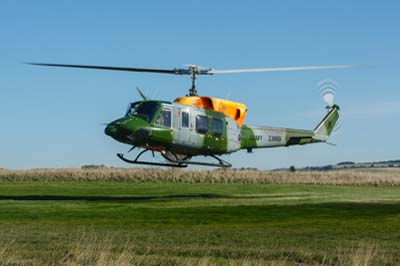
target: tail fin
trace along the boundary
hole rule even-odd
[[[328,140],[329,137],[336,124],[336,123],[339,118],[339,110],[340,110],[339,106],[335,105],[328,107],[328,113],[316,127],[314,130],[315,138],[319,140],[324,141]]]

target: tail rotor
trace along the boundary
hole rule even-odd
[[[334,80],[326,79],[319,82],[318,87],[320,94],[327,105],[327,109],[328,109],[332,108],[335,104],[334,103],[335,98],[337,89],[338,87],[337,83]]]
[[[332,109],[335,105],[340,111],[340,108],[335,104],[335,100],[336,94],[339,88],[339,87],[338,83],[334,80],[330,79],[324,79],[318,83],[318,89],[321,96],[323,100],[326,104],[326,108],[328,111]],[[338,132],[342,126],[342,115],[341,115],[336,123],[336,124],[332,131],[334,134]]]

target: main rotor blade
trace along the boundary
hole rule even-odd
[[[310,66],[288,67],[257,68],[251,69],[230,69],[226,70],[208,69],[200,68],[197,66],[190,65],[188,69],[161,69],[139,68],[121,67],[105,66],[87,65],[65,64],[41,63],[27,63],[27,64],[39,66],[59,67],[76,68],[90,69],[107,70],[117,71],[136,72],[159,73],[164,74],[187,75],[209,75],[218,74],[241,73],[268,72],[296,71],[313,70],[339,69],[343,69],[352,68],[356,66],[350,65],[342,65],[320,66]]]
[[[120,67],[106,66],[84,65],[67,64],[63,64],[41,63],[27,63],[27,64],[39,66],[59,67],[76,68],[90,69],[107,70],[117,71],[138,72],[147,72],[154,73],[171,74],[182,75],[186,74],[190,74],[190,71],[189,71],[185,69],[159,69],[137,68]]]
[[[219,70],[213,69],[207,71],[208,74],[219,74],[238,73],[244,73],[265,72],[272,72],[293,71],[314,70],[335,69],[343,69],[352,68],[356,66],[348,65],[333,65],[331,66],[311,66],[289,67],[282,67],[266,68],[244,69]]]

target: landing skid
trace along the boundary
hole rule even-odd
[[[217,162],[219,163],[211,163],[196,161],[191,161],[186,163],[189,164],[196,165],[209,166],[216,167],[229,168],[233,165],[228,162],[221,159],[214,155],[208,155],[211,157],[219,161]]]
[[[188,166],[189,164],[192,165],[199,165],[203,166],[220,167],[226,168],[233,167],[231,166],[233,165],[228,162],[221,159],[214,155],[207,155],[217,160],[219,162],[218,163],[194,161],[190,161],[174,159],[167,157],[163,155],[163,157],[169,161],[169,162],[164,163],[160,162],[142,161],[138,159],[146,152],[150,150],[145,149],[138,154],[134,160],[126,159],[122,153],[118,153],[117,156],[122,160],[125,162],[133,164],[137,164],[150,165],[160,166],[173,167],[184,168]]]
[[[142,161],[138,159],[146,152],[150,150],[142,150],[144,151],[140,152],[134,160],[126,159],[122,153],[117,153],[117,155],[122,161],[133,164],[152,165],[158,166],[175,167],[184,168],[188,166],[187,164],[181,163],[180,164],[174,163],[164,163],[160,162]]]
[[[215,167],[222,167],[226,168],[233,167],[231,166],[233,165],[228,162],[221,159],[214,155],[207,155],[217,160],[219,162],[217,163],[211,163],[196,161],[182,161],[173,159],[169,157],[167,157],[162,154],[164,158],[171,162],[178,163],[184,163],[194,165],[210,166]]]

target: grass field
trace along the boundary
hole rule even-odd
[[[73,175],[62,176],[53,173],[54,178],[48,178],[52,174],[35,176],[33,174],[9,171],[0,175],[0,265],[400,265],[400,188],[397,182],[399,173],[387,177],[391,182],[371,183],[356,182],[357,186],[338,181],[339,185],[303,184],[293,174],[293,185],[287,180],[277,184],[269,182],[217,182],[213,179],[205,179],[201,182],[194,182],[183,179],[176,180],[130,181],[116,174],[104,179],[80,178]],[[355,178],[349,173],[349,178]]]

